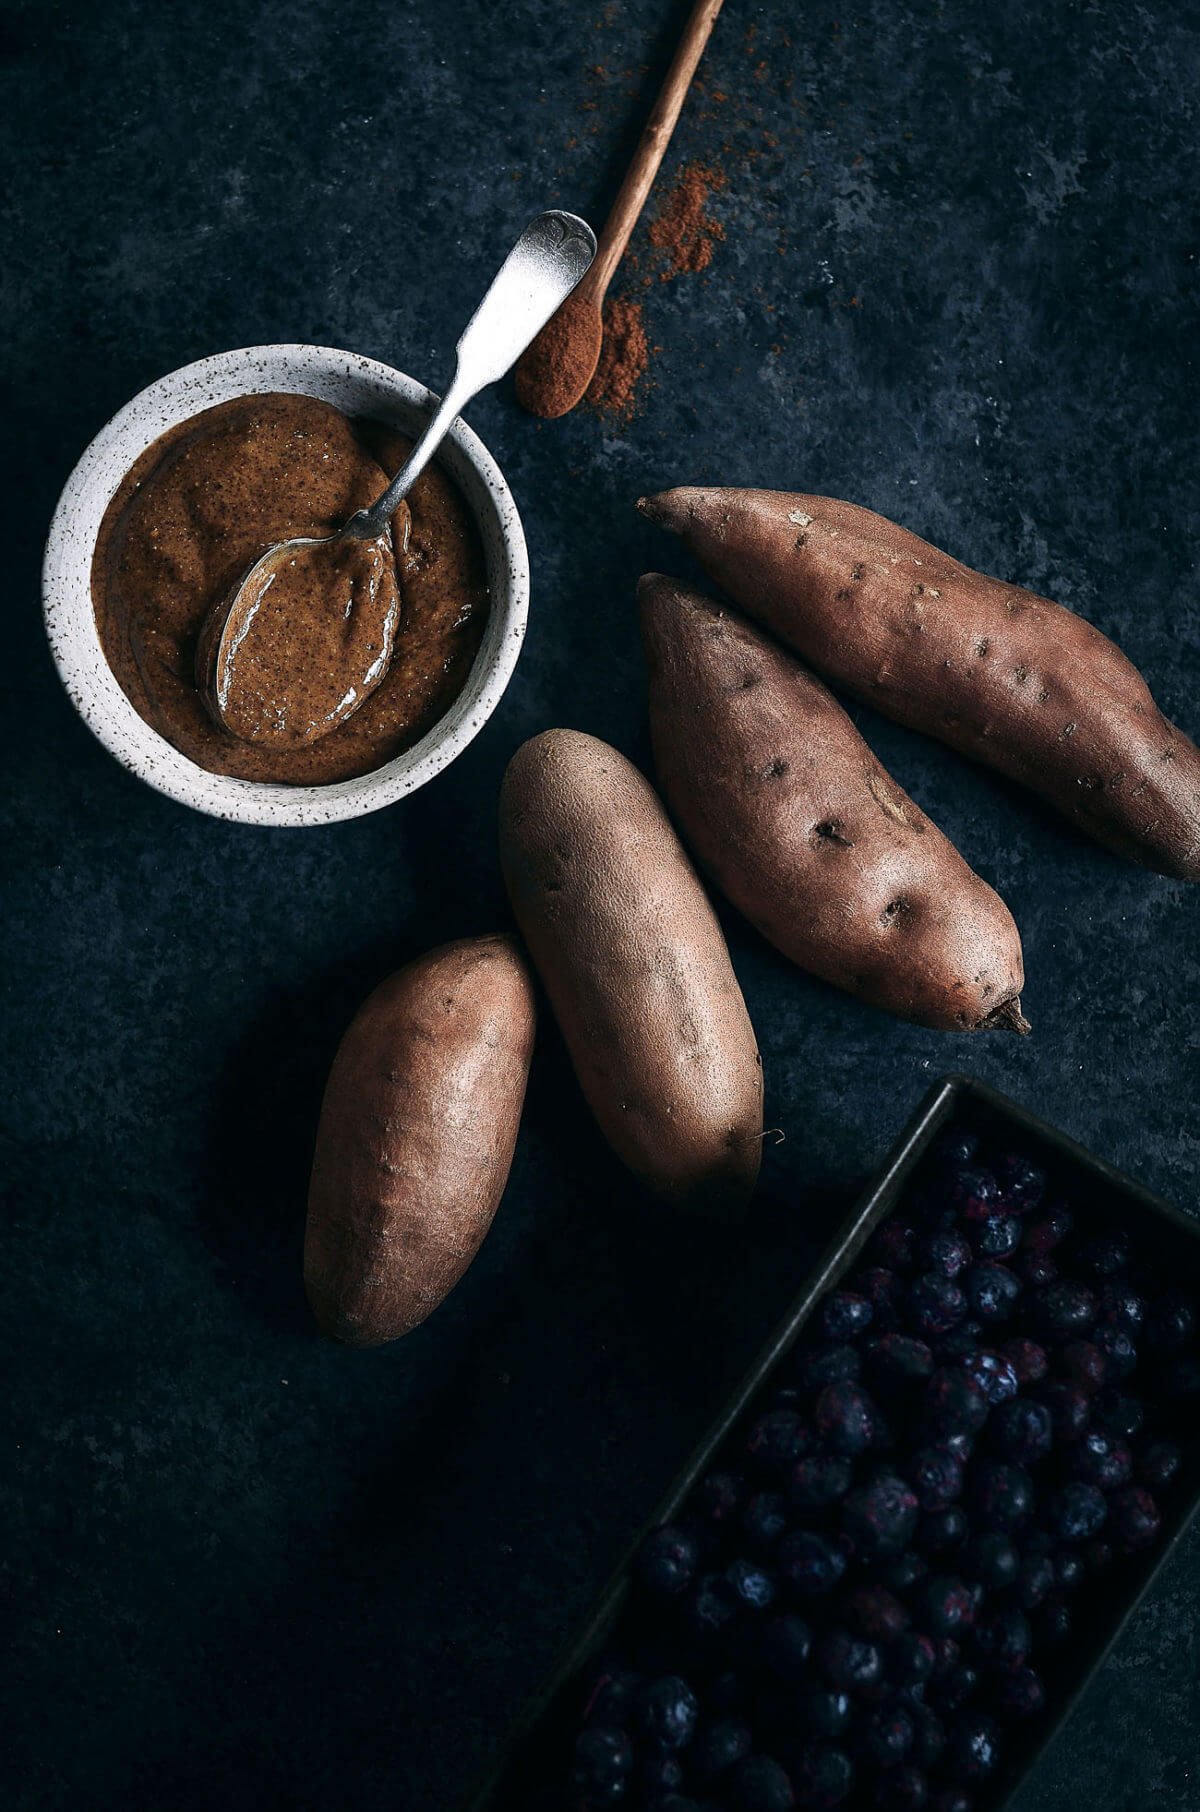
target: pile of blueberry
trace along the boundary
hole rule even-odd
[[[907,1199],[872,1237],[859,1267],[817,1306],[802,1338],[673,1525],[657,1529],[639,1554],[637,1593],[612,1652],[594,1673],[564,1802],[570,1812],[788,1812],[792,1808],[879,1808],[881,1812],[982,1812],[990,1778],[1021,1721],[1041,1711],[1080,1589],[1159,1537],[1160,1506],[1184,1459],[1175,1431],[1193,1431],[1200,1394],[1196,1302],[1137,1261],[1128,1235],[1055,1198],[1041,1167],[1021,1152],[983,1149],[973,1132],[952,1128],[940,1135]]]

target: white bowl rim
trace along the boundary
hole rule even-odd
[[[96,538],[108,502],[136,458],[170,427],[235,396],[278,391],[321,397],[331,389],[364,399],[357,413],[388,410],[407,418],[409,431],[429,414],[437,399],[424,385],[390,366],[354,353],[307,343],[281,343],[232,349],[175,369],[137,393],[93,438],[67,479],[49,527],[42,572],[43,617],[55,665],[74,706],[95,736],[127,769],[164,795],[216,818],[262,826],[312,826],[356,818],[403,799],[443,770],[480,731],[506,690],[523,643],[530,599],[528,554],[519,514],[503,475],[482,441],[459,417],[438,454],[472,509],[485,543],[490,595],[488,624],[464,686],[446,712],[414,746],[366,775],[317,787],[251,782],[213,773],[187,758],[141,718],[115,679],[100,646],[91,597],[91,570]]]

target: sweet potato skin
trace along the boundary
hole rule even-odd
[[[762,1135],[762,1073],[755,1037],[717,918],[658,797],[639,771],[618,752],[592,736],[552,729],[521,746],[507,769],[500,800],[500,863],[516,917],[558,1019],[585,1097],[605,1137],[623,1162],[658,1194],[703,1213],[731,1218],[747,1204],[759,1171]]]
[[[1160,873],[1200,880],[1200,749],[1160,713],[1139,671],[1097,628],[1069,610],[1016,586],[976,573],[889,520],[855,505],[809,494],[683,487],[639,502],[648,519],[681,535],[727,595],[821,672],[896,720],[932,735],[1036,791],[1100,843]]]
[[[639,585],[643,637],[650,674],[650,725],[658,778],[669,806],[702,865],[734,904],[790,959],[848,991],[901,1016],[930,1026],[961,1031],[996,1025],[1027,1031],[1018,1006],[1024,975],[1019,935],[1006,906],[882,768],[830,691],[788,653],[741,615],[664,576],[650,574]]]
[[[385,980],[362,1006],[340,1044],[325,1091],[310,1186],[304,1257],[305,1282],[310,1304],[323,1332],[349,1345],[371,1346],[397,1339],[423,1321],[458,1282],[475,1256],[494,1218],[511,1166],[534,1040],[535,1010],[532,979],[513,938],[497,935],[461,940],[428,952]]]

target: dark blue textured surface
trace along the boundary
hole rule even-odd
[[[973,1067],[1185,1206],[1200,1171],[1200,891],[1123,866],[1002,783],[863,711],[858,718],[886,764],[1010,902],[1025,939],[1031,1040],[953,1038],[898,1024],[793,972],[732,919],[730,940],[765,1052],[771,1124],[787,1128],[744,1234],[683,1236],[633,1197],[600,1148],[546,1035],[507,1202],[479,1261],[442,1313],[394,1350],[348,1354],[313,1337],[298,1286],[303,1189],[323,1071],[355,1003],[388,969],[435,940],[501,920],[492,823],[501,767],[525,734],[566,722],[646,756],[631,584],[645,565],[685,566],[630,510],[638,492],[690,479],[823,490],[883,509],[972,563],[1053,594],[1114,633],[1185,728],[1200,729],[1196,337],[1199,24],[1194,7],[1008,4],[728,5],[663,175],[698,157],[726,171],[711,208],[726,230],[709,272],[644,292],[655,361],[638,416],[533,424],[502,387],[469,411],[522,504],[535,572],[531,636],[513,687],[485,734],[443,778],[399,809],[327,832],[266,832],[206,822],[140,788],[90,740],[55,683],[36,611],[39,545],[59,487],[86,440],[136,389],[177,364],[236,343],[305,338],[376,355],[438,386],[468,306],[523,219],[552,201],[602,215],[686,8],[674,0],[186,4],[83,0],[0,11],[0,127],[5,143],[4,701],[6,1309],[10,1451],[3,1505],[16,1641],[5,1669],[7,1805],[144,1812],[449,1807],[678,1465],[847,1199],[935,1074]],[[1200,1555],[1189,1544],[1022,1800],[1022,1812],[1194,1812],[1200,1801],[1195,1705]]]

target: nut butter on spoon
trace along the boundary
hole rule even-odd
[[[402,468],[373,506],[356,512],[332,537],[297,537],[268,548],[206,618],[196,649],[196,682],[216,723],[240,740],[292,747],[317,740],[346,720],[382,681],[390,664],[401,613],[396,558],[407,538],[408,516],[403,500],[463,408],[479,391],[501,378],[572,291],[592,262],[597,244],[589,225],[572,214],[555,210],[537,216],[519,237],[457,343],[455,375],[434,415]]]

